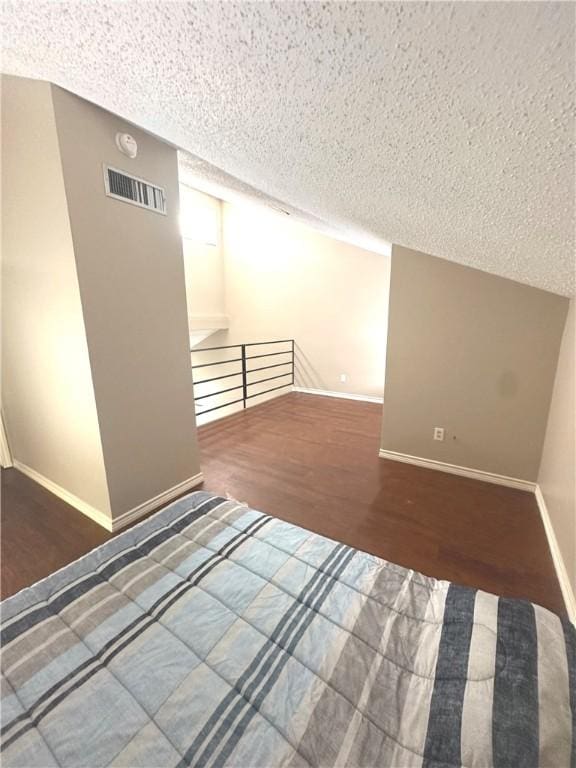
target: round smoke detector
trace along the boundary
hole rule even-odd
[[[115,138],[116,145],[119,150],[133,160],[137,155],[137,142],[130,134],[126,133],[118,132]]]

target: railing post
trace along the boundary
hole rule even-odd
[[[246,345],[242,343],[241,348],[242,372],[243,405],[243,408],[246,409],[247,395],[247,378],[246,355]]]
[[[292,386],[294,386],[295,380],[295,346],[294,339],[291,340],[292,350],[292,378],[291,382]]]

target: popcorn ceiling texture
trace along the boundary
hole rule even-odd
[[[365,3],[107,2],[65,3],[36,1],[4,3],[3,71],[50,80],[162,136],[197,157],[197,169],[216,167],[240,183],[334,228],[400,244],[566,295],[574,294],[574,5],[570,3]]]

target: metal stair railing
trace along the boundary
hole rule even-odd
[[[295,343],[293,339],[283,339],[285,340],[269,341],[220,346],[207,348],[191,349],[191,355],[224,350],[240,350],[240,356],[224,360],[214,360],[192,364],[193,378],[195,388],[202,385],[236,377],[241,377],[241,383],[194,397],[197,417],[241,402],[246,409],[248,400],[275,391],[292,386],[294,382],[295,350]],[[235,363],[240,363],[240,370],[218,376],[214,376],[196,381],[194,372],[200,369]],[[242,396],[227,402],[207,407],[199,403],[238,390],[242,390]],[[282,362],[256,367],[249,367],[250,361],[262,359],[281,355],[288,355],[289,359]],[[289,345],[288,349],[260,354],[250,354],[251,348],[279,344]],[[288,370],[273,376],[251,380],[250,375],[254,373],[287,366]],[[257,385],[280,379],[290,377],[288,382],[259,391],[251,389]]]

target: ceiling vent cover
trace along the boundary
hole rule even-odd
[[[104,177],[106,194],[113,198],[166,215],[166,197],[164,188],[160,187],[140,178],[133,176],[109,166],[104,166]]]

